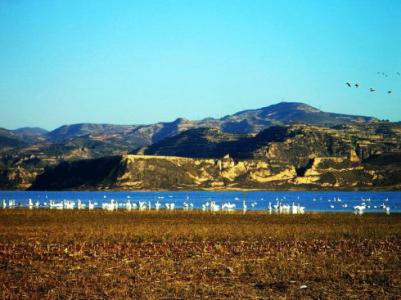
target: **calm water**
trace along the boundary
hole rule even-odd
[[[129,199],[132,204],[141,201],[151,202],[153,207],[158,200],[164,209],[166,203],[175,203],[175,208],[183,208],[184,202],[191,203],[195,209],[200,209],[204,203],[214,201],[220,205],[226,202],[230,202],[236,204],[236,209],[242,209],[243,201],[245,201],[249,210],[266,210],[270,201],[274,205],[279,201],[283,204],[290,204],[295,203],[305,207],[305,211],[333,211],[352,212],[355,205],[359,205],[365,203],[367,207],[366,212],[383,212],[383,205],[390,207],[391,212],[401,212],[401,192],[245,192],[130,192],[37,192],[15,191],[0,191],[0,208],[2,207],[3,199],[8,203],[9,200],[15,200],[16,207],[27,207],[29,199],[32,199],[33,203],[39,202],[41,208],[46,208],[50,200],[57,202],[65,200],[78,201],[79,198],[82,203],[88,204],[90,200],[97,207],[101,207],[103,202],[109,202],[113,199],[123,206]]]

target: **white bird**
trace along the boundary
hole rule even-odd
[[[211,207],[211,211],[214,212],[219,211],[220,209],[220,205],[216,204],[215,201],[212,201],[210,207]]]
[[[28,203],[28,205],[29,209],[33,209],[33,202],[31,198],[29,198]]]
[[[166,208],[167,210],[171,210],[171,211],[175,209],[175,204],[173,203],[165,203]]]
[[[236,207],[236,205],[234,203],[226,202],[224,204],[223,202],[222,209],[222,210],[229,211],[233,211]]]
[[[102,203],[102,209],[109,211],[112,211],[117,210],[118,206],[118,202],[117,204],[114,199],[110,199],[112,200],[108,203],[106,202]]]
[[[131,211],[132,207],[130,200],[127,201],[125,206],[127,211]]]
[[[85,209],[85,204],[83,203],[82,202],[79,198],[78,200],[77,207],[79,210],[84,209]]]
[[[390,213],[390,207],[388,206],[386,206],[385,209],[386,214],[389,215]]]
[[[75,202],[73,201],[64,199],[63,204],[63,208],[66,209],[74,209],[75,205]]]
[[[59,202],[57,203],[53,200],[49,200],[49,208],[52,209],[64,209],[64,202]]]
[[[247,205],[245,199],[243,202],[243,212],[245,213],[247,210]]]
[[[146,202],[144,201],[139,201],[139,210],[146,210],[147,206],[146,207]]]
[[[354,213],[357,215],[362,215],[364,212],[366,208],[366,206],[364,205],[356,205],[358,206],[354,206]]]
[[[15,200],[11,199],[10,201],[9,199],[9,205],[8,203],[9,208],[13,208],[17,205],[16,204]]]

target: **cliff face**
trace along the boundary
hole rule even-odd
[[[393,180],[388,180],[389,173],[383,167],[377,168],[374,164],[366,165],[359,162],[352,161],[347,157],[314,157],[302,173],[289,163],[281,163],[256,160],[234,160],[229,157],[218,159],[198,159],[167,156],[125,155],[120,156],[98,159],[64,163],[48,170],[38,177],[30,189],[35,190],[96,189],[139,190],[188,190],[207,189],[216,190],[239,189],[345,189],[360,189],[369,188],[400,189],[401,168],[391,168]]]
[[[232,188],[241,188],[252,187],[254,182],[265,182],[285,179],[290,178],[294,175],[294,169],[288,165],[275,166],[261,161],[235,161],[228,157],[221,159],[197,159],[177,157],[157,156],[145,156],[129,155],[123,157],[124,163],[124,168],[117,178],[116,183],[116,188],[129,189],[188,189],[215,188],[219,189]]]

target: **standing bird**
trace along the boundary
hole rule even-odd
[[[347,82],[346,81],[346,85],[349,87],[351,87],[351,83]]]
[[[393,92],[390,90],[386,93],[391,94]]]
[[[374,88],[370,88],[370,92],[375,92],[376,90]]]
[[[355,83],[355,87],[358,88],[359,86],[359,84],[357,83]]]

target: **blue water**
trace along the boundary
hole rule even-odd
[[[175,203],[175,208],[183,208],[184,202],[191,203],[195,209],[200,209],[204,203],[214,201],[220,205],[226,202],[236,203],[236,209],[242,209],[243,201],[245,201],[249,210],[266,210],[270,201],[274,205],[279,201],[283,204],[290,204],[295,203],[305,207],[305,211],[342,212],[353,212],[353,206],[365,203],[367,207],[366,212],[383,212],[383,205],[389,207],[392,212],[401,212],[401,192],[171,192],[38,192],[16,191],[0,191],[0,209],[4,198],[8,204],[8,200],[15,200],[16,207],[27,207],[29,197],[35,204],[38,200],[41,208],[47,208],[50,200],[57,202],[65,200],[76,201],[80,199],[82,203],[88,204],[89,201],[95,202],[97,207],[101,207],[103,202],[109,202],[113,199],[121,204],[125,203],[128,199],[132,204],[141,201],[151,202],[153,207],[156,201],[161,202],[163,209],[165,203]]]

